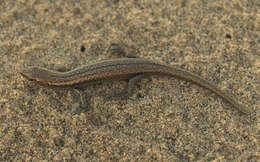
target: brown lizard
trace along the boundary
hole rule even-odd
[[[121,59],[116,59],[103,61],[83,66],[67,72],[63,72],[53,71],[46,69],[38,67],[33,67],[25,69],[20,73],[28,79],[36,81],[40,83],[45,84],[52,86],[71,86],[86,83],[106,80],[129,79],[128,94],[129,96],[132,92],[132,86],[139,80],[145,76],[150,75],[166,75],[175,77],[184,80],[192,82],[200,86],[208,89],[212,91],[221,97],[232,105],[236,108],[241,112],[245,114],[250,114],[246,107],[238,103],[236,99],[229,94],[221,90],[214,85],[202,78],[194,74],[184,70],[164,64],[148,60],[135,58],[123,58]]]

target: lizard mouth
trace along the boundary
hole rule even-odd
[[[32,73],[33,75],[33,70],[30,68],[26,69],[22,69],[20,72],[21,75],[25,78],[31,81],[36,80],[34,79]]]

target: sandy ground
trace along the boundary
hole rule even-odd
[[[260,159],[259,125],[260,91],[260,1],[254,0],[205,1],[189,0],[163,0],[124,1],[114,0],[97,1],[87,0],[67,1],[59,0],[52,2],[32,0],[28,1],[22,0],[17,1],[1,0],[0,5],[0,126],[0,161],[15,160],[28,161],[32,160],[75,161],[129,161],[238,161],[256,161]],[[197,74],[215,84],[221,89],[230,92],[242,103],[248,106],[251,111],[251,115],[242,115],[225,101],[208,90],[187,82],[174,78],[153,76],[142,80],[135,88],[134,94],[127,99],[114,99],[110,97],[114,92],[124,88],[125,82],[100,83],[87,86],[84,92],[71,88],[52,88],[36,84],[27,80],[20,75],[19,71],[32,65],[58,70],[68,70],[98,60],[120,57],[133,57],[144,58],[159,61],[182,68]],[[84,105],[78,98],[84,94]]]

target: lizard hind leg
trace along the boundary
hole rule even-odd
[[[149,74],[142,73],[140,74],[135,75],[129,79],[126,80],[128,85],[127,86],[125,89],[119,92],[115,92],[113,96],[113,97],[118,98],[127,98],[133,94],[133,91],[134,87],[138,81],[139,82],[142,78],[149,76]]]

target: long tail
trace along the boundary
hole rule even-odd
[[[243,105],[239,104],[237,100],[230,94],[229,94],[226,92],[221,90],[211,83],[200,77],[187,71],[183,70],[178,68],[172,67],[172,69],[169,69],[168,73],[173,76],[184,80],[192,82],[198,85],[208,89],[212,91],[217,94],[217,95],[221,97],[226,101],[228,102],[241,112],[245,114],[249,114],[250,113],[248,109]]]

